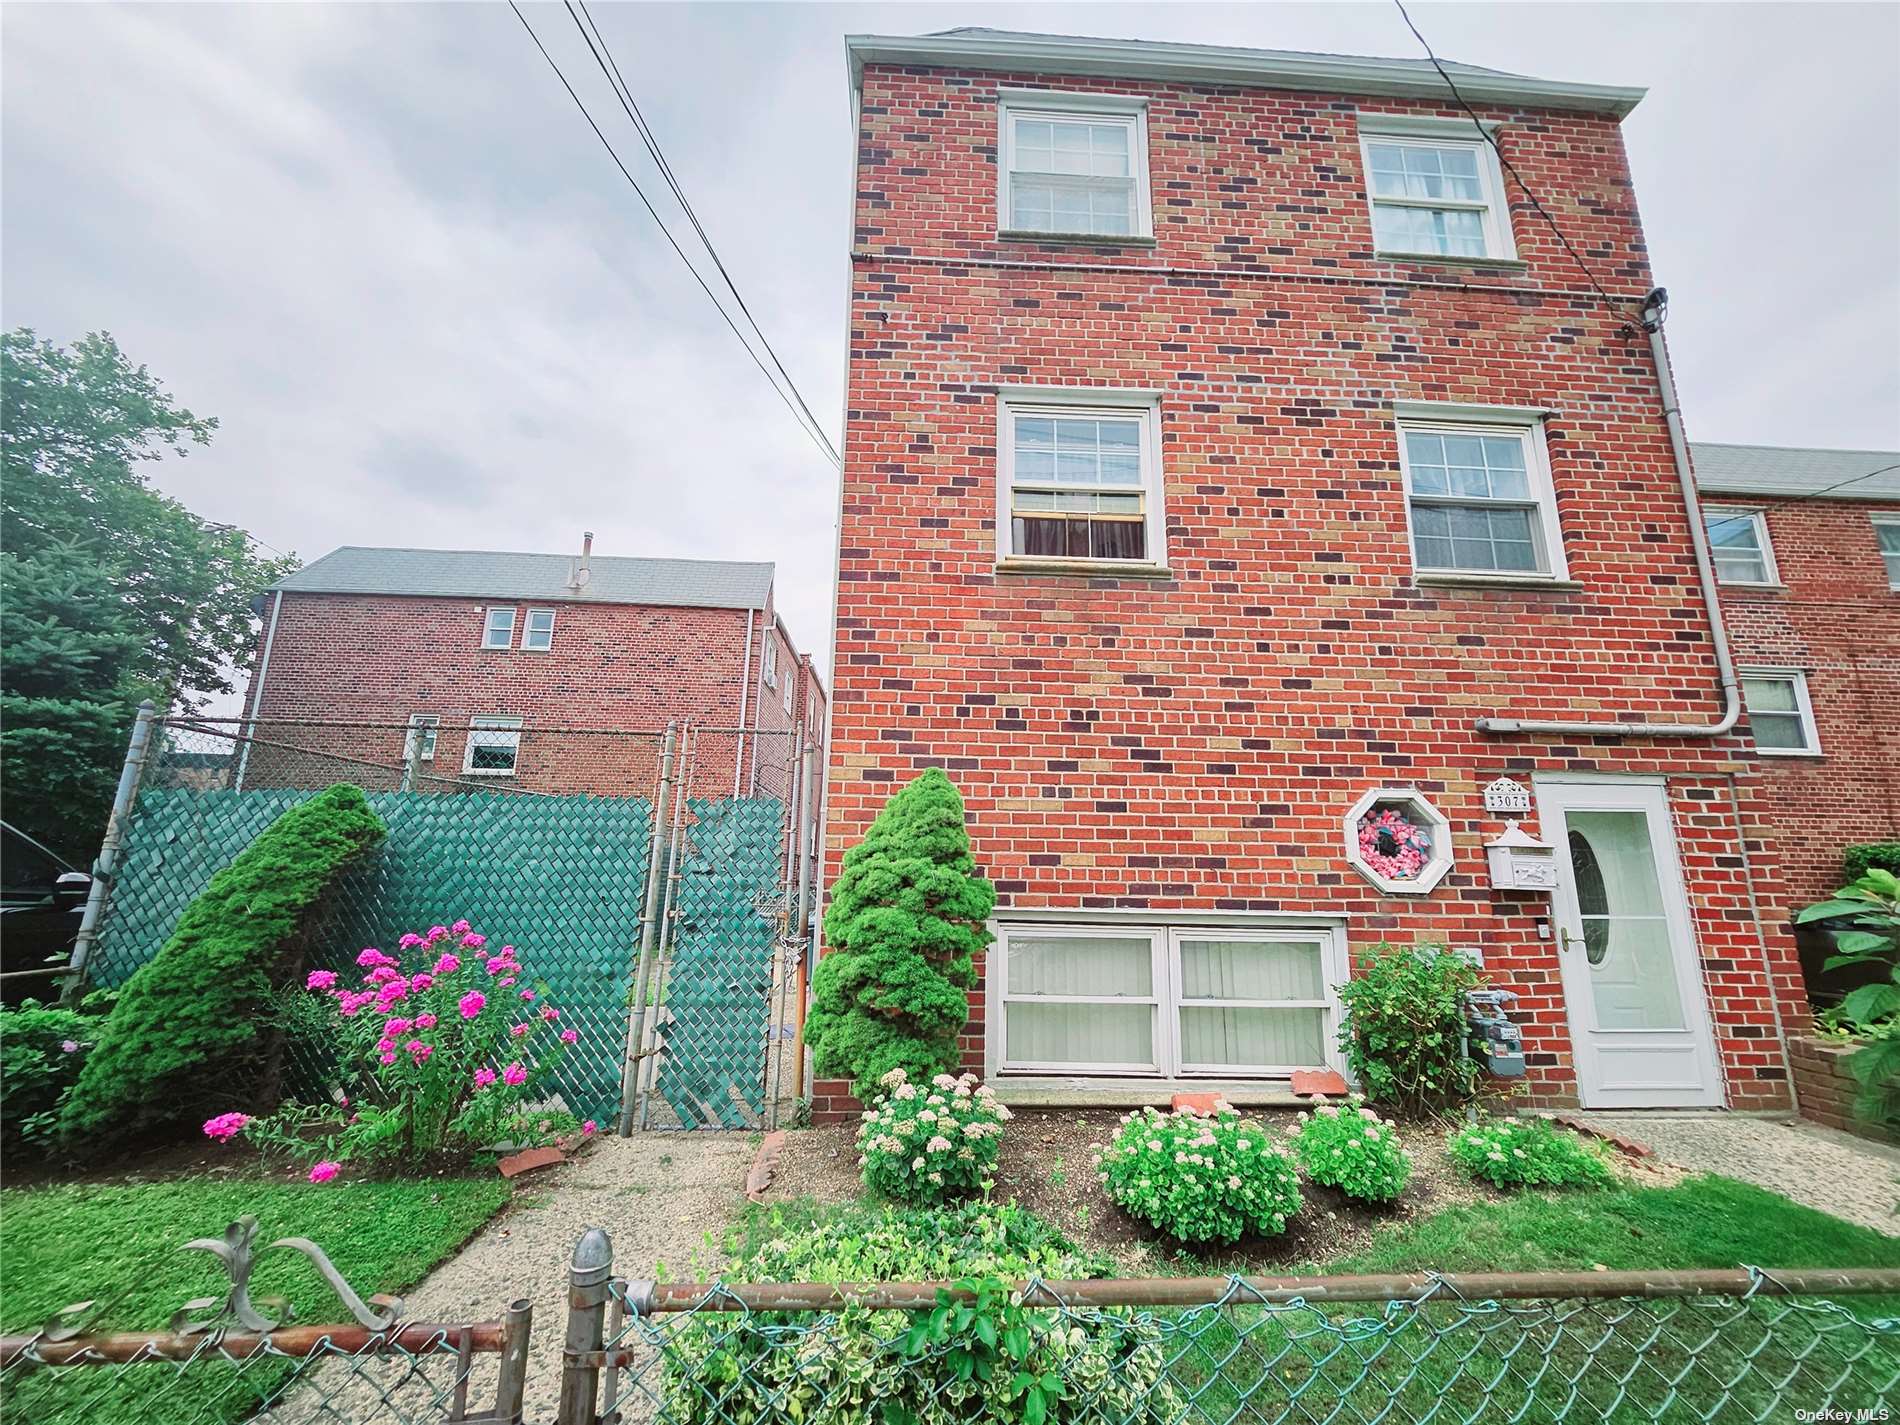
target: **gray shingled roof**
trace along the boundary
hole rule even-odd
[[[1351,60],[1436,73],[1432,61],[1424,58],[1399,58],[1331,52],[1221,46],[1235,54],[1328,60]],[[1165,49],[1168,42],[1122,39],[1095,36],[1085,37],[1049,32],[1020,31],[984,26],[961,26],[931,33],[929,37],[954,36],[980,36],[993,38],[1065,41],[1085,38],[1105,43],[1149,45]],[[1514,78],[1529,78],[1515,73],[1443,59],[1444,68],[1449,72]]]
[[[1841,500],[1900,500],[1900,451],[1812,449],[1692,442],[1691,451],[1699,489],[1706,493],[1764,497],[1818,497]]]
[[[574,555],[345,546],[311,563],[273,586],[284,591],[552,600],[583,598],[589,602],[696,607],[763,609],[771,588],[775,565],[764,563],[592,556],[591,576],[581,596],[567,587]]]

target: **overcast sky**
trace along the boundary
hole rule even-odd
[[[347,543],[569,551],[591,527],[600,553],[776,560],[782,609],[799,644],[826,662],[836,477],[683,271],[505,4],[94,6],[8,3],[4,9],[0,317],[60,341],[105,328],[193,409],[223,422],[212,449],[164,468],[160,483],[199,512],[309,560]],[[1900,5],[1446,5],[1419,3],[1413,13],[1442,57],[1547,77],[1650,87],[1625,129],[1656,273],[1672,294],[1670,334],[1691,439],[1900,449]],[[1418,52],[1391,5],[633,5],[596,0],[592,8],[648,121],[760,321],[835,441],[843,379],[849,136],[842,35],[923,32],[964,25],[1399,56]],[[661,186],[560,6],[523,7],[657,205]]]

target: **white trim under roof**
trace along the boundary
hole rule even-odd
[[[1170,80],[1330,93],[1450,99],[1446,83],[1432,67],[1407,60],[1301,53],[1233,47],[980,31],[917,36],[850,35],[846,39],[851,88],[859,91],[865,63],[972,68],[1005,72]],[[1602,113],[1620,119],[1627,116],[1646,94],[1643,88],[1561,82],[1455,66],[1451,68],[1459,91],[1468,101]]]

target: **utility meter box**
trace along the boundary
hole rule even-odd
[[[1489,1074],[1503,1078],[1524,1077],[1526,1069],[1520,1028],[1510,1018],[1517,996],[1509,991],[1490,989],[1466,991],[1465,1006],[1470,1056]]]
[[[1555,891],[1558,876],[1554,847],[1524,832],[1517,821],[1511,819],[1502,835],[1487,844],[1486,851],[1491,885],[1494,889],[1542,892]]]

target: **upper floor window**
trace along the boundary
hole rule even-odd
[[[1758,751],[1766,755],[1818,755],[1820,751],[1817,728],[1804,672],[1790,669],[1742,669],[1740,679],[1744,702]]]
[[[776,636],[768,626],[765,632],[762,655],[761,677],[767,687],[777,687],[777,658],[778,648]]]
[[[1145,132],[1145,106],[1142,100],[1116,96],[1039,94],[1031,96],[1006,96],[1000,104],[999,227],[1009,232],[1088,237],[1146,237],[1151,235]]]
[[[1775,585],[1778,579],[1764,514],[1760,511],[1704,506],[1704,521],[1718,583],[1734,585]]]
[[[1001,405],[999,558],[1051,559],[1161,564],[1162,554],[1158,469],[1159,462],[1158,411],[1154,397],[1143,393],[1125,394],[1113,404],[1096,404],[1111,392],[1041,392],[1017,387],[1018,394],[1005,393]]]
[[[1496,152],[1471,122],[1399,115],[1360,115],[1359,126],[1376,251],[1388,254],[1512,260],[1516,255]]]
[[[439,715],[411,714],[405,741],[405,762],[430,761],[435,757],[439,732]]]
[[[1397,409],[1401,466],[1405,483],[1415,567],[1419,572],[1550,579],[1563,577],[1566,569],[1540,413],[1516,408],[1436,407],[1429,403],[1401,402]],[[1466,410],[1483,414],[1466,419]]]
[[[550,609],[530,609],[527,613],[520,646],[523,650],[546,651],[551,649],[556,610]]]
[[[1890,587],[1900,591],[1900,518],[1877,518],[1873,522]]]
[[[482,648],[487,649],[507,649],[512,646],[515,615],[514,607],[496,607],[486,610]]]

